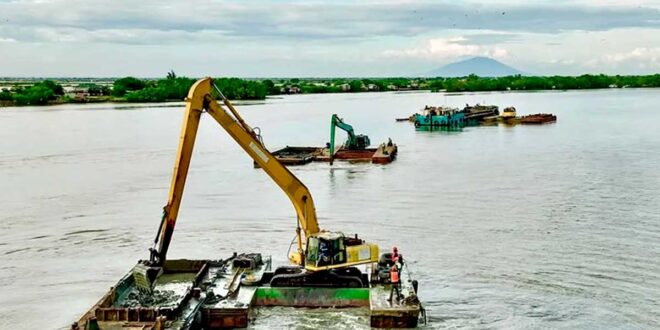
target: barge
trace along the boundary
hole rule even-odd
[[[396,157],[398,152],[398,148],[396,144],[388,142],[389,143],[383,143],[376,148],[368,148],[356,150],[340,147],[334,154],[333,160],[337,160],[353,162],[369,162],[375,164],[387,164],[392,162]],[[304,165],[313,162],[331,162],[330,148],[318,147],[296,147],[288,146],[272,153],[282,164],[289,166]],[[258,163],[253,162],[254,168],[259,168]]]
[[[415,327],[424,310],[417,296],[417,282],[413,280],[402,256],[388,253],[379,254],[379,245],[363,240],[356,234],[348,237],[340,231],[321,230],[312,196],[306,186],[265,148],[260,137],[241,117],[231,103],[213,83],[212,78],[204,78],[193,84],[186,100],[186,107],[169,194],[148,259],[139,261],[130,271],[78,320],[71,325],[71,330],[207,330],[248,327],[254,316],[254,308],[274,306],[328,308],[343,307],[370,308],[371,327]],[[211,116],[228,134],[264,171],[290,200],[295,211],[295,249],[290,249],[289,258],[290,264],[273,268],[271,258],[258,253],[235,254],[228,258],[217,260],[172,260],[167,258],[175,227],[202,114]],[[396,299],[385,299],[387,290],[394,287],[393,281],[404,294],[397,293]],[[212,95],[215,90],[227,108],[221,106]]]
[[[425,106],[421,114],[417,113],[408,118],[396,118],[396,121],[412,121],[419,130],[444,130],[451,131],[460,130],[464,127],[470,126],[487,125],[496,125],[500,123],[508,125],[525,124],[543,124],[556,122],[557,118],[554,114],[541,113],[518,117],[515,107],[505,107],[501,113],[496,105],[483,105],[477,104],[474,106],[467,105],[460,111],[456,108]]]
[[[209,330],[233,328],[247,328],[258,320],[256,311],[260,308],[282,307],[301,308],[359,308],[369,310],[370,326],[376,328],[414,328],[424,316],[423,308],[416,295],[417,284],[405,265],[401,273],[401,287],[403,299],[389,301],[391,283],[378,272],[391,263],[386,262],[362,274],[368,284],[361,287],[345,288],[321,287],[272,287],[267,282],[275,276],[270,257],[264,257],[260,254],[235,254],[229,258],[217,260],[167,260],[164,264],[164,275],[158,278],[152,293],[146,293],[137,285],[135,275],[130,272],[123,277],[95,304],[78,320],[71,325],[70,330],[187,330],[200,329]],[[387,258],[386,253],[380,259]]]
[[[553,123],[557,121],[557,119],[556,115],[544,113],[541,113],[537,114],[527,115],[520,118],[520,123],[523,124],[538,124]]]
[[[465,113],[455,108],[428,107],[420,114],[415,114],[415,127],[427,126],[450,127],[463,127],[465,124]]]
[[[288,146],[272,153],[275,158],[281,163],[288,166],[295,165],[303,165],[315,161],[333,163],[334,159],[338,160],[354,162],[370,162],[374,164],[387,164],[391,162],[395,159],[398,152],[398,147],[390,139],[385,143],[381,143],[377,148],[369,148],[371,142],[367,135],[359,134],[355,134],[352,126],[346,123],[334,113],[331,118],[330,141],[325,147],[296,147]],[[335,146],[335,129],[336,127],[345,131],[348,137],[346,141],[336,149]],[[253,163],[255,168],[260,167],[256,161]]]

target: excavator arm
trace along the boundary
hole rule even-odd
[[[177,155],[167,204],[164,208],[164,212],[161,224],[151,252],[150,265],[155,266],[160,266],[164,263],[176,223],[184,189],[200,119],[203,112],[207,112],[245,151],[271,178],[282,189],[292,202],[297,215],[299,225],[296,230],[298,250],[301,262],[304,258],[302,233],[307,237],[320,231],[317,221],[313,199],[307,187],[300,181],[267,150],[253,129],[244,122],[229,100],[216,88],[224,104],[229,111],[225,110],[212,96],[213,82],[211,78],[206,78],[198,81],[193,85],[186,99],[186,106]]]
[[[347,132],[348,136],[347,145],[351,145],[355,144],[356,138],[353,128],[351,125],[344,123],[342,119],[335,114],[333,114],[331,118],[331,123],[330,146],[330,152],[331,162],[334,155],[335,143],[335,127],[338,127],[343,130]]]

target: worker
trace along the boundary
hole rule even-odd
[[[395,262],[390,269],[390,274],[391,290],[389,300],[388,300],[391,304],[394,292],[396,290],[396,294],[397,302],[402,299],[402,296],[400,290],[400,280],[398,262]]]
[[[398,253],[398,249],[395,245],[392,250],[392,256],[391,258],[392,262],[396,264],[397,263],[400,256]]]

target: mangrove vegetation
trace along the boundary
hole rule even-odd
[[[263,100],[269,95],[292,94],[343,93],[420,90],[455,92],[560,90],[614,88],[660,88],[660,74],[637,76],[601,75],[564,76],[530,76],[482,77],[471,75],[466,77],[450,78],[439,77],[431,78],[315,78],[261,79],[218,78],[214,82],[230,100]],[[81,102],[162,102],[183,100],[196,79],[185,77],[179,77],[171,70],[164,79],[144,79],[133,77],[125,77],[117,79],[96,79],[92,81],[57,79],[37,81],[24,79],[20,80],[0,79],[0,105],[39,105]]]

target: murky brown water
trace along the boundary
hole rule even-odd
[[[430,327],[483,328],[654,328],[660,320],[660,89],[537,93],[483,93],[445,96],[431,93],[291,96],[239,108],[249,124],[262,127],[266,144],[273,150],[286,145],[322,145],[328,140],[330,116],[334,111],[376,143],[391,137],[401,147],[397,161],[389,165],[314,164],[293,169],[314,194],[321,227],[358,233],[386,248],[396,243],[418,273],[421,297],[429,313]],[[0,109],[0,329],[65,328],[142,258],[146,258],[166,200],[182,116],[182,107],[90,105],[69,105],[47,108]],[[295,229],[295,216],[288,200],[216,124],[207,117],[201,128],[170,257],[225,257],[233,251],[272,253],[276,262],[283,262]],[[427,104],[463,105],[467,102],[495,103],[501,106],[515,105],[520,113],[555,112],[559,123],[544,126],[490,127],[469,128],[459,133],[417,132],[409,123],[395,123],[393,118],[406,116]],[[257,328],[290,327],[308,328],[334,326],[353,328],[367,325],[364,311],[297,310],[285,313],[274,309],[260,311]]]

